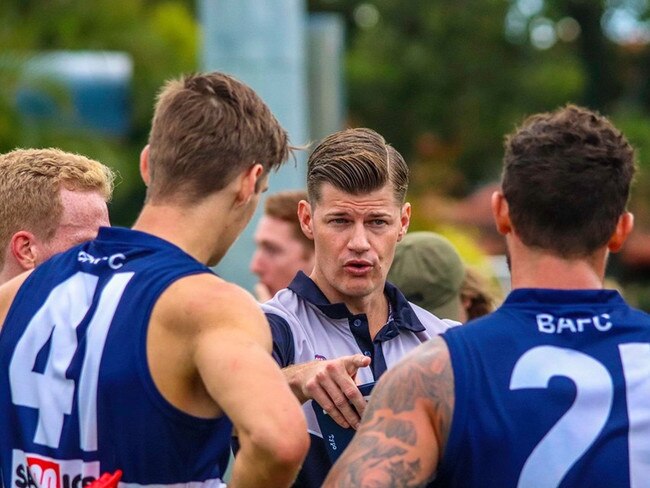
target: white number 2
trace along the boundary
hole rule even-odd
[[[39,409],[37,427],[33,442],[54,448],[59,446],[65,415],[71,414],[75,391],[75,381],[66,377],[66,373],[78,347],[76,329],[86,316],[91,306],[99,278],[89,273],[78,272],[55,287],[30,321],[18,342],[9,366],[9,374],[12,402],[16,405]],[[102,291],[95,311],[89,323],[86,335],[88,350],[92,350],[94,354],[85,354],[78,386],[80,446],[83,451],[97,450],[97,387],[101,357],[110,324],[123,292],[134,273],[117,273],[111,278]],[[42,372],[34,371],[39,355],[51,337],[49,352]]]
[[[556,488],[575,462],[583,455],[596,439],[610,416],[614,390],[611,375],[604,365],[592,357],[578,351],[550,346],[539,346],[525,353],[517,362],[512,373],[510,389],[533,388],[547,388],[549,380],[554,376],[568,377],[576,385],[576,399],[570,408],[536,446],[526,461],[519,478],[518,487]],[[629,427],[628,445],[629,449],[630,487],[640,487],[650,469],[650,408],[647,401],[650,396],[650,344],[633,343],[618,345],[625,377]],[[555,463],[549,463],[549,459],[555,459]]]

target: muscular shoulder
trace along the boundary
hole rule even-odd
[[[236,284],[230,283],[215,275],[210,273],[200,273],[183,277],[172,284],[165,293],[179,299],[183,298],[186,304],[191,304],[192,308],[199,308],[213,304],[224,306],[231,303],[235,305],[243,303],[246,304],[255,303],[252,295]]]
[[[247,326],[259,326],[266,323],[259,306],[250,293],[238,286],[209,273],[202,273],[181,278],[168,287],[158,300],[155,309],[156,315],[171,327],[180,328],[189,327],[191,332],[197,327],[207,327],[236,325]]]
[[[435,472],[446,445],[453,407],[453,378],[445,342],[438,338],[434,338],[415,349],[382,376],[374,390],[363,417],[361,427],[330,473],[324,486],[425,486]]]

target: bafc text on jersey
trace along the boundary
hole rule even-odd
[[[539,332],[550,334],[573,333],[580,333],[592,327],[601,332],[605,332],[611,329],[613,325],[610,319],[610,315],[605,313],[588,317],[575,318],[559,317],[549,314],[536,314],[536,321]]]

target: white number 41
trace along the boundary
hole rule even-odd
[[[44,303],[30,321],[17,344],[9,366],[9,374],[12,402],[16,405],[39,409],[38,422],[34,439],[35,443],[55,448],[59,446],[65,415],[71,414],[75,392],[75,381],[66,377],[66,373],[78,348],[77,327],[85,318],[92,304],[99,277],[88,273],[78,272],[53,288]],[[109,327],[124,290],[134,273],[114,274],[101,292],[96,308],[90,320],[86,334],[86,349],[94,352],[85,354],[77,387],[80,440],[80,448],[85,451],[97,450],[97,389],[100,362]],[[38,355],[51,337],[49,352],[43,372],[34,372]]]

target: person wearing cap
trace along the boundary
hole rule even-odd
[[[461,290],[466,274],[466,268],[459,254],[449,240],[439,234],[432,232],[421,231],[408,233],[397,246],[393,263],[388,274],[388,280],[399,288],[407,299],[439,317],[464,322],[468,319],[461,300]]]
[[[409,301],[399,289],[386,281],[397,244],[407,232],[412,207],[405,199],[408,184],[408,167],[400,154],[377,133],[369,129],[356,128],[334,133],[321,141],[308,158],[307,177],[308,198],[299,202],[298,215],[303,233],[314,242],[315,264],[309,275],[299,272],[291,283],[262,306],[272,330],[274,355],[295,395],[303,405],[311,440],[310,449],[294,487],[320,487],[332,464],[327,450],[332,440],[323,434],[314,409],[313,399],[339,426],[356,428],[367,403],[357,386],[374,382],[411,350],[448,329],[451,325]]]

